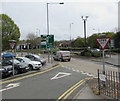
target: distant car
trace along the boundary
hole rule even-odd
[[[54,54],[53,59],[55,60],[64,61],[68,60],[66,61],[70,61],[71,60],[70,51],[58,51]]]
[[[24,63],[25,63],[29,66],[30,70],[37,69],[41,69],[42,67],[42,66],[41,62],[36,61],[32,61],[29,59],[25,57],[17,57],[16,59],[21,62]]]
[[[14,62],[14,72],[15,76],[16,74],[25,72],[29,71],[29,69],[28,65],[24,63],[20,63],[19,61],[15,59],[13,60],[3,59],[2,62],[2,66],[12,66]]]
[[[91,52],[100,52],[102,50],[98,49],[91,49]]]
[[[33,61],[37,61],[41,62],[42,65],[45,65],[46,63],[46,59],[44,59],[39,56],[35,54],[32,54],[24,56],[26,57]]]

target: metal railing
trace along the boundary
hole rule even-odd
[[[99,94],[105,94],[105,95],[114,99],[120,99],[120,72],[109,71],[105,71],[105,76],[104,74],[105,80],[101,80],[101,75],[103,75],[103,71],[102,70],[98,70],[98,84]]]

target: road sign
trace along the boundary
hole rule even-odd
[[[12,51],[14,49],[16,44],[16,40],[9,40]]]
[[[47,49],[48,48],[53,48],[54,46],[54,35],[47,35],[48,41]]]
[[[102,50],[104,50],[108,44],[111,38],[112,37],[98,37],[100,38],[96,38],[96,40],[100,46]]]
[[[47,38],[47,35],[41,35],[41,43],[40,44],[41,48],[46,48],[47,46],[47,40],[46,42]]]
[[[100,74],[99,77],[101,81],[106,81],[106,75],[102,74]]]
[[[53,48],[54,46],[54,35],[41,35],[41,48]]]

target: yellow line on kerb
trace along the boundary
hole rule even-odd
[[[63,101],[68,98],[69,95],[73,92],[85,82],[85,80],[89,80],[93,78],[85,78],[84,80],[80,80],[80,81],[70,88],[59,97],[56,101],[58,101],[62,100]]]
[[[80,80],[79,82],[70,88],[59,97],[56,101],[59,101],[61,99],[68,93],[72,90],[77,86],[83,82],[84,82],[84,80]]]
[[[63,101],[68,98],[69,95],[79,87],[86,81],[84,81],[82,82],[74,88],[64,97],[62,101]]]
[[[21,77],[16,78],[14,79],[8,80],[1,82],[0,83],[1,84],[3,84],[15,81],[20,80],[26,78],[27,78],[40,74],[47,72],[56,68],[60,67],[60,65],[58,65],[56,66],[51,68],[41,72],[39,72],[32,74]]]

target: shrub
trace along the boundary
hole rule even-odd
[[[95,57],[101,57],[102,53],[101,55],[101,52],[92,52],[92,56]]]

